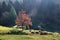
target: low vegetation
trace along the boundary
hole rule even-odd
[[[0,26],[0,36],[0,40],[60,40],[60,34],[56,32],[52,33],[54,32],[50,32],[44,31],[42,33],[43,35],[40,35],[38,30],[32,30],[30,33],[29,30],[24,30],[22,33],[22,31],[15,28],[11,28]],[[2,34],[7,34],[5,35],[1,35]],[[46,32],[48,34],[45,34]],[[53,35],[50,35],[51,34]],[[43,33],[44,33],[44,34],[43,34]]]

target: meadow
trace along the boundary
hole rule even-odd
[[[4,27],[0,26],[0,40],[60,40],[60,34],[56,32],[55,33],[51,32],[54,34],[50,35],[44,35],[36,34],[32,34],[28,31],[30,30],[26,30],[22,31],[29,34],[28,35],[22,34],[24,35],[18,34],[4,34],[10,32],[10,30],[14,30],[12,31],[16,30],[18,29],[12,28]],[[39,30],[36,30],[33,32],[37,31]],[[15,31],[15,32],[16,32],[17,31]]]
[[[51,35],[0,35],[0,40],[60,40],[60,36],[56,36],[58,37]]]

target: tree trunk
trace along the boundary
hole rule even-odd
[[[24,29],[23,28],[23,24],[22,27],[22,32]]]
[[[27,26],[29,30],[30,33],[31,31],[31,30],[28,24]]]

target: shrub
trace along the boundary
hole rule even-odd
[[[11,28],[0,26],[0,34],[3,34],[1,35],[6,34],[22,34],[27,35],[29,33],[23,32],[19,29],[15,28]]]
[[[53,33],[52,32],[48,32],[48,35],[53,35]]]
[[[28,33],[15,29],[9,31],[12,32],[9,34],[19,34],[24,35],[28,35]]]
[[[39,34],[39,32],[34,32],[37,34]]]
[[[34,34],[36,33],[32,32],[30,33]]]
[[[40,32],[40,35],[47,35],[48,33],[44,31]]]
[[[15,29],[9,31],[12,33],[9,34],[19,34],[21,32],[19,30]]]
[[[59,33],[55,32],[53,34],[54,38],[55,37],[59,36]]]

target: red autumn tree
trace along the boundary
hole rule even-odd
[[[26,14],[26,11],[21,10],[23,11],[19,12],[18,16],[16,18],[15,23],[18,25],[27,25],[25,26],[29,25],[27,26],[32,26],[32,24],[30,16]]]

